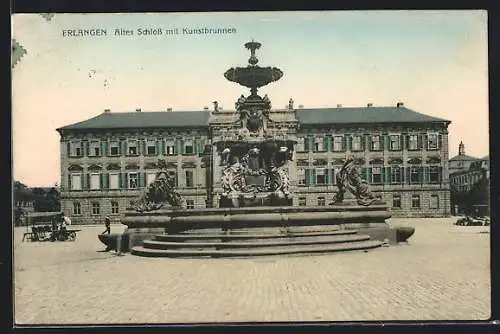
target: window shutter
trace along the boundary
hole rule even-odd
[[[89,142],[87,141],[84,142],[85,152],[85,156],[89,156]]]
[[[325,151],[330,152],[332,151],[332,138],[329,134],[328,136],[324,137],[325,141],[324,143],[324,147]]]
[[[346,151],[347,149],[347,135],[343,135],[345,136],[342,136],[342,151]]]
[[[126,140],[122,140],[121,142],[120,149],[121,147],[121,152],[120,152],[123,157],[123,155],[126,156],[127,154],[127,142]]]
[[[365,135],[361,136],[361,147],[363,151],[366,151],[367,149],[367,145],[368,135]]]
[[[305,152],[309,151],[309,142],[308,138],[303,138],[304,140],[304,150]]]
[[[71,181],[72,175],[70,174],[68,174],[68,191],[71,191]]]
[[[429,166],[424,166],[423,169],[423,183],[425,184],[430,183],[430,170]]]
[[[405,180],[404,167],[401,166],[399,167],[400,171],[400,183],[403,184],[405,183]]]
[[[405,149],[409,149],[409,139],[410,135],[408,134],[404,134],[403,137],[404,137],[404,141],[405,145],[404,147]]]
[[[85,189],[90,189],[90,175],[89,173],[85,173]]]
[[[391,172],[391,167],[385,167],[385,183],[387,184],[391,184],[391,175],[392,177]]]
[[[352,151],[352,145],[353,139],[353,135],[349,135],[348,140],[348,150],[351,151]]]
[[[99,176],[100,189],[103,189],[104,188],[103,177],[103,173],[100,173]]]
[[[179,173],[175,172],[175,187],[178,187],[179,184],[178,179],[178,174]]]
[[[161,140],[160,142],[160,140],[156,140],[155,143],[156,151],[156,155],[162,154]]]
[[[203,152],[200,151],[200,141],[199,139],[195,139],[194,141],[194,145],[193,150],[194,154],[196,155]]]
[[[325,169],[325,184],[331,184],[330,175],[330,169],[326,168],[328,169]]]
[[[165,140],[163,139],[158,141],[160,145],[160,148],[159,153],[160,151],[162,155],[165,155],[166,151],[165,150]]]
[[[423,139],[421,134],[418,134],[417,137],[417,149],[419,150],[423,149],[422,140]]]
[[[316,169],[311,169],[311,174],[310,172],[311,180],[310,184],[315,185],[316,183]]]
[[[179,151],[178,146],[178,140],[176,139],[173,143],[173,154],[176,155],[177,155]]]
[[[439,167],[438,172],[439,170],[438,178],[438,182],[441,183],[442,183],[443,169],[443,167]]]
[[[309,151],[313,151],[314,149],[314,138],[313,136],[309,136],[308,138],[309,142]]]
[[[367,135],[367,141],[368,149],[369,151],[373,151],[372,138],[372,136],[371,135]]]
[[[430,149],[429,148],[428,135],[426,134],[423,135],[424,141],[424,145],[426,150]]]
[[[118,173],[118,187],[119,189],[123,188],[123,176],[122,174],[124,173]]]
[[[70,142],[67,142],[67,156],[70,157],[71,155],[71,146]]]
[[[440,150],[442,146],[442,134],[439,134],[438,137],[438,145],[437,149]]]
[[[310,169],[306,168],[305,170],[304,168],[305,180],[305,185],[310,185]]]
[[[424,181],[424,168],[425,167],[422,166],[418,167],[419,175],[419,182],[421,185]]]
[[[390,136],[388,135],[384,135],[385,145],[384,149],[390,150],[391,149],[390,144]]]
[[[101,140],[101,156],[106,156],[108,155],[107,150],[107,140]]]
[[[406,168],[406,182],[407,184],[411,184],[411,166],[407,167]]]
[[[109,189],[109,173],[104,173],[102,174],[103,178],[103,188],[105,189]]]

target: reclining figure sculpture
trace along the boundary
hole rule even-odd
[[[368,206],[380,198],[373,195],[366,181],[362,178],[354,161],[352,158],[348,158],[339,172],[336,177],[336,180],[339,192],[335,193],[333,201],[330,205],[342,203],[344,199],[344,195],[347,190],[355,196],[359,205]]]
[[[138,200],[132,202],[132,208],[139,212],[144,212],[157,210],[163,207],[167,204],[175,208],[185,208],[185,201],[179,193],[174,189],[174,181],[166,170],[166,165],[164,160],[159,160],[158,165],[160,170],[156,175],[155,179],[147,188]]]

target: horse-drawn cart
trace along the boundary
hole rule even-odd
[[[59,226],[59,222],[61,221],[61,212],[34,212],[36,213],[31,213],[26,216],[26,225],[27,231],[24,233],[22,241],[28,240],[29,241],[74,241],[78,232],[82,230],[69,229]]]

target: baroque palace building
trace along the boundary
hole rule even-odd
[[[309,109],[303,108],[294,109],[292,102],[285,110],[272,110],[276,126],[284,129],[285,136],[296,141],[292,162],[287,168],[290,175],[294,206],[324,206],[330,203],[336,190],[336,175],[347,157],[353,157],[373,192],[380,194],[392,209],[393,217],[441,217],[450,215],[450,189],[448,171],[448,128],[450,121],[430,116],[410,110],[401,103],[391,107],[345,107]],[[158,159],[164,159],[181,195],[185,198],[188,209],[196,207],[217,207],[220,190],[220,151],[211,143],[223,137],[223,115],[234,117],[237,111],[221,111],[215,105],[215,110],[185,111],[173,111],[145,112],[139,109],[134,112],[112,112],[108,110],[91,119],[59,128],[61,161],[61,208],[76,223],[101,223],[106,215],[118,221],[131,201],[138,198],[144,189],[156,177]]]

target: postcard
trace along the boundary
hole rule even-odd
[[[12,111],[14,198],[13,244],[14,324],[46,326],[134,324],[312,322],[358,322],[489,320],[491,315],[487,12],[478,10],[388,11],[327,11],[172,13],[12,14]]]

